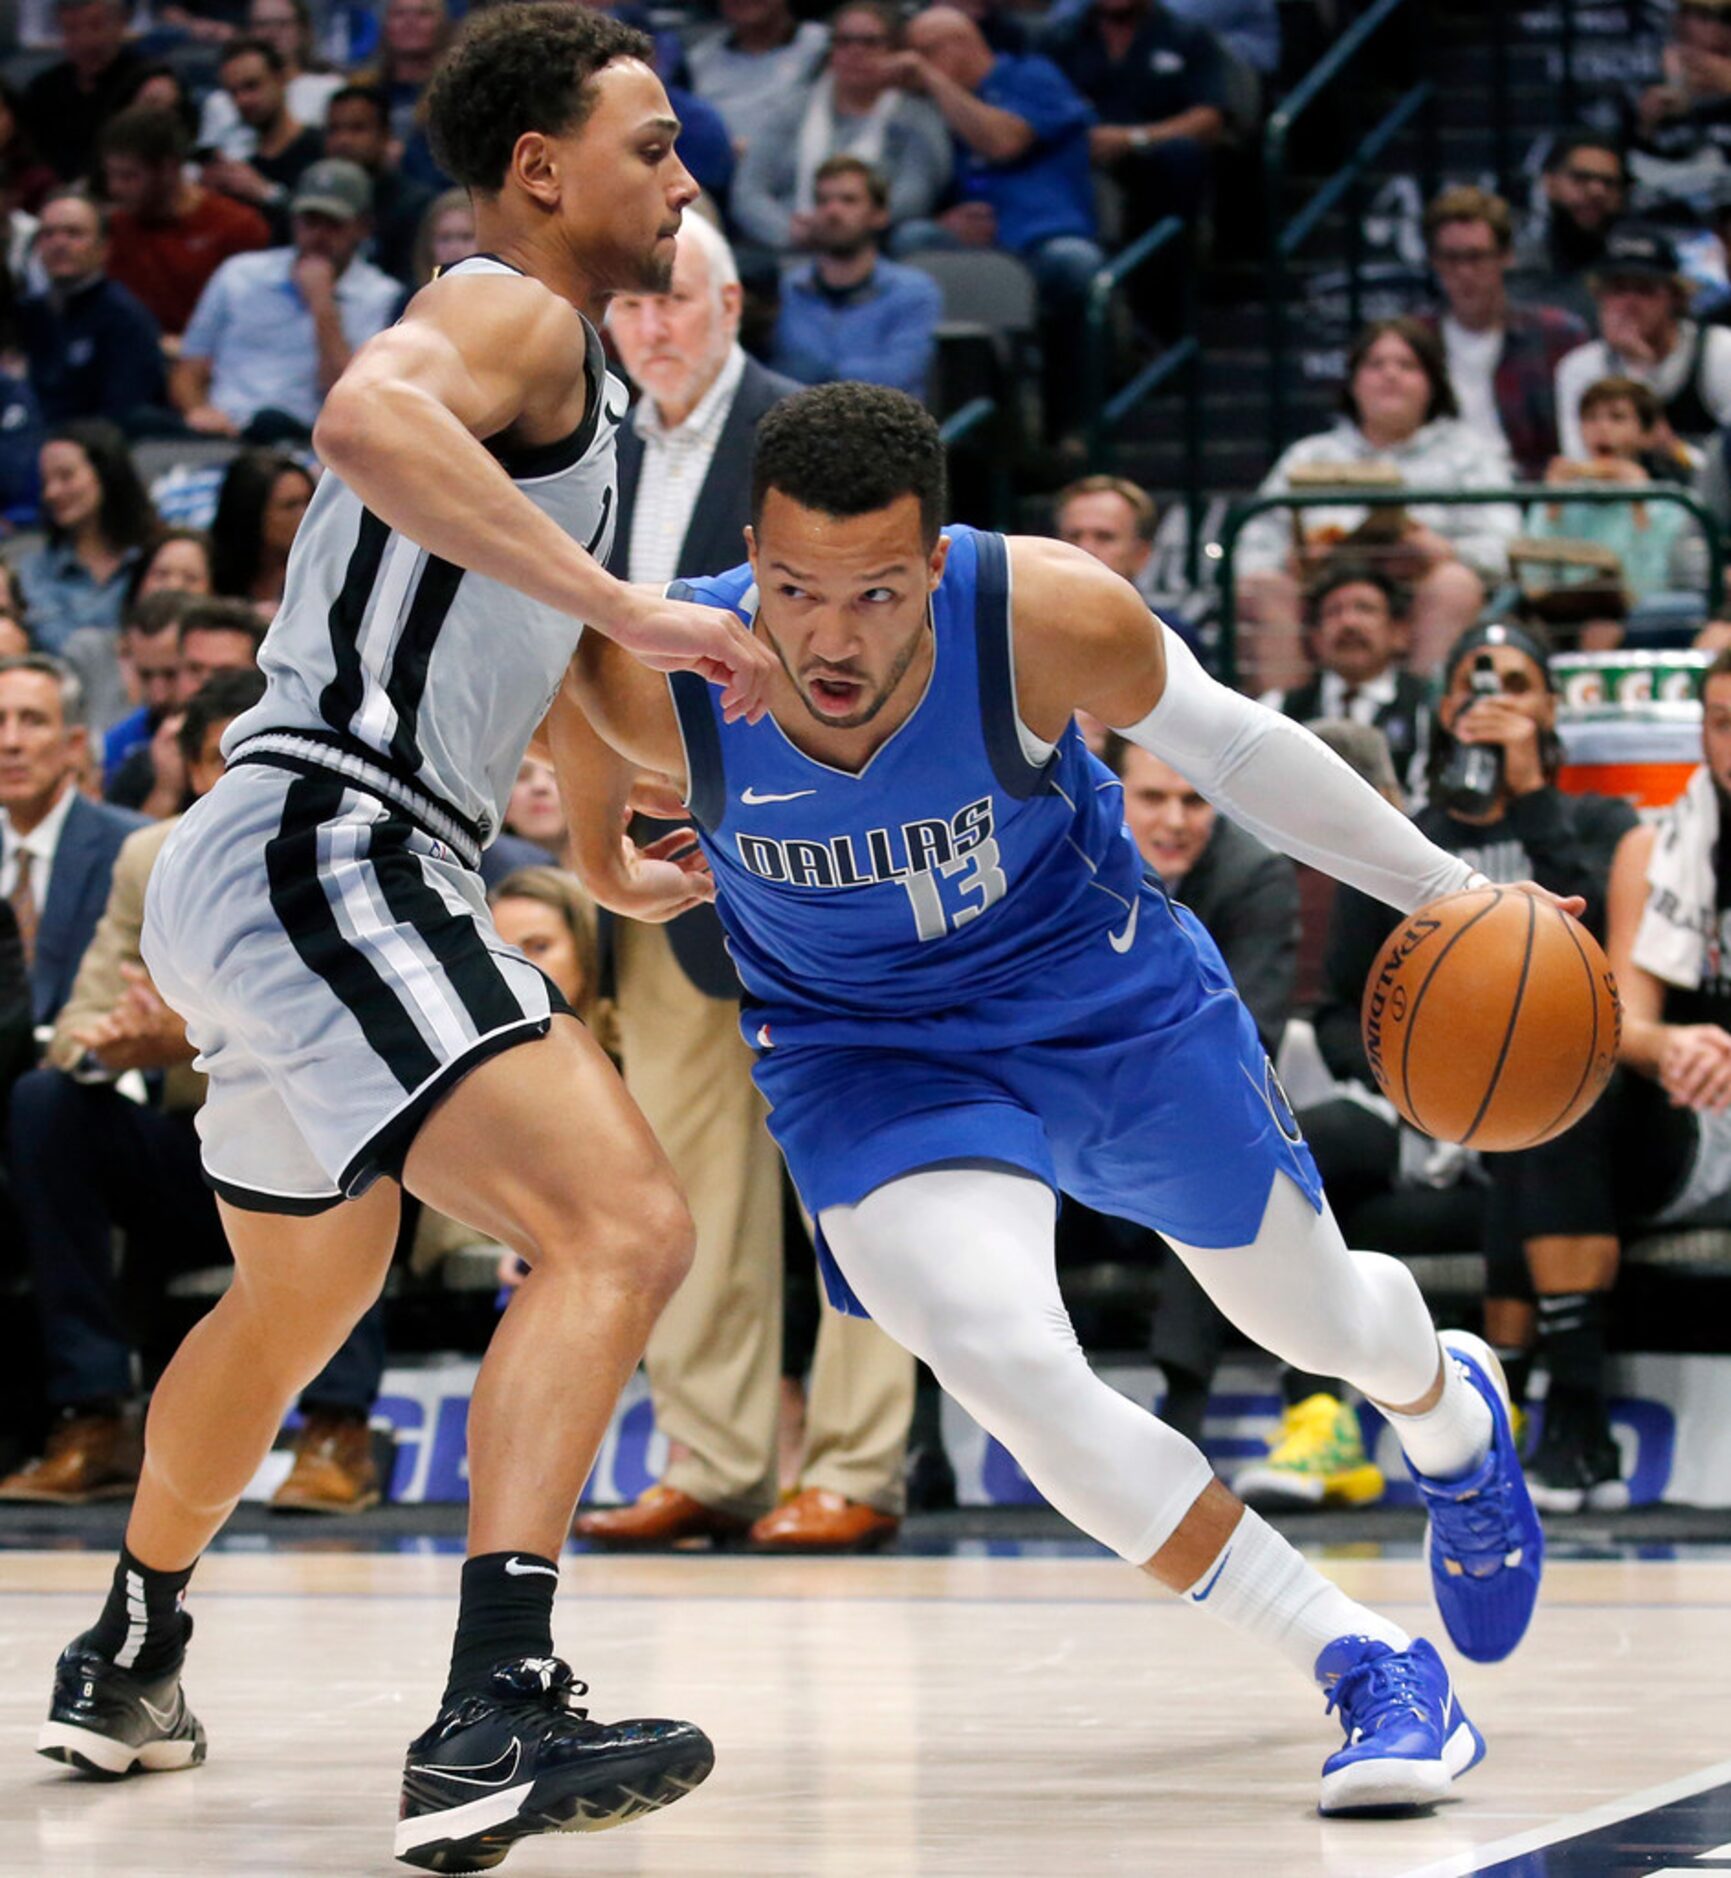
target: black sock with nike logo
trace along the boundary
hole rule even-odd
[[[528,1552],[503,1552],[468,1558],[463,1567],[458,1617],[445,1700],[488,1689],[493,1668],[503,1662],[525,1657],[552,1657],[551,1622],[559,1569],[553,1561]]]
[[[123,1545],[102,1615],[80,1641],[120,1667],[150,1682],[179,1669],[193,1624],[181,1606],[194,1566],[175,1572],[156,1571],[142,1564]]]

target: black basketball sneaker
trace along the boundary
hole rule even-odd
[[[699,1785],[713,1768],[714,1748],[702,1731],[690,1723],[647,1718],[602,1725],[576,1703],[588,1690],[558,1658],[525,1658],[499,1665],[487,1693],[466,1695],[450,1703],[408,1750],[395,1848],[399,1860],[444,1875],[484,1871],[499,1865],[517,1840],[544,1832],[604,1830],[668,1805]]]
[[[207,1749],[205,1730],[187,1706],[177,1670],[155,1681],[140,1678],[77,1641],[67,1647],[57,1663],[49,1718],[38,1733],[37,1752],[97,1778],[119,1778],[137,1770],[151,1772],[181,1769],[203,1763]]]

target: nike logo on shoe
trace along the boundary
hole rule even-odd
[[[504,1566],[505,1575],[516,1577],[528,1575],[547,1575],[557,1578],[559,1574],[556,1568],[547,1565],[528,1562],[518,1557],[514,1556],[507,1559]]]
[[[137,1699],[145,1713],[157,1727],[165,1732],[172,1731],[178,1718],[178,1705],[171,1706],[166,1712],[158,1709],[146,1698],[139,1694]]]
[[[750,786],[741,793],[740,800],[745,805],[754,806],[787,802],[816,794],[815,788],[782,794],[774,793],[760,793]]]
[[[502,1787],[509,1784],[517,1772],[522,1757],[519,1738],[513,1737],[509,1746],[495,1761],[484,1766],[456,1767],[437,1765],[417,1765],[410,1768],[413,1773],[487,1787]]]
[[[1126,954],[1133,943],[1140,909],[1140,901],[1133,903],[1128,921],[1121,933],[1107,933],[1108,941],[1114,951],[1119,954]]]
[[[1201,1589],[1190,1594],[1191,1601],[1198,1602],[1207,1601],[1229,1561],[1231,1549],[1229,1544],[1215,1569]]]

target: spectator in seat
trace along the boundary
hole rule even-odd
[[[19,307],[20,336],[38,404],[47,423],[58,424],[77,418],[106,418],[128,430],[167,402],[160,329],[150,313],[127,288],[105,276],[109,250],[106,210],[81,190],[60,190],[43,207],[37,238],[37,255],[48,284],[44,292],[26,297]]]
[[[83,419],[57,427],[42,446],[40,467],[47,540],[15,566],[37,644],[47,652],[59,652],[79,627],[117,630],[133,570],[157,533],[158,522],[120,431],[103,419]]]
[[[738,984],[713,908],[698,908],[665,926],[611,920],[624,1074],[686,1191],[697,1228],[696,1260],[677,1301],[659,1320],[645,1354],[658,1427],[676,1444],[662,1479],[627,1507],[581,1512],[576,1535],[597,1544],[628,1547],[751,1533],[754,1542],[779,1549],[871,1549],[895,1534],[904,1502],[902,1468],[913,1397],[913,1363],[873,1326],[825,1311],[810,1385],[803,1490],[777,1509],[777,1426],[781,1387],[783,1268],[782,1173],[738,1031]],[[727,241],[699,215],[685,218],[668,295],[617,295],[607,318],[622,361],[644,394],[620,433],[619,516],[609,569],[621,579],[655,585],[736,565],[748,517],[752,436],[761,415],[798,387],[749,360],[736,342],[741,294]]]
[[[189,429],[206,435],[241,436],[263,443],[308,439],[325,395],[361,344],[392,322],[401,296],[400,286],[358,254],[370,227],[371,185],[364,171],[340,159],[324,159],[304,173],[291,200],[293,244],[226,261],[208,283],[188,326],[170,380],[171,397]]]
[[[69,995],[78,966],[106,900],[115,857],[127,835],[142,824],[137,815],[86,799],[77,787],[88,757],[82,698],[75,675],[61,662],[41,653],[0,661],[0,829],[5,841],[0,866],[0,895],[9,901],[17,920],[30,975],[35,1022],[52,1023]]]
[[[325,129],[329,103],[346,82],[343,73],[318,68],[314,51],[311,15],[305,0],[252,0],[245,17],[248,38],[269,45],[281,61],[288,113],[301,124],[317,129]],[[251,158],[257,145],[257,132],[228,91],[219,86],[205,98],[197,136],[199,146],[240,162]],[[338,155],[347,153],[326,147],[328,154]]]
[[[1202,657],[1207,658],[1200,636],[1190,621],[1177,614],[1154,589],[1156,566],[1153,547],[1158,515],[1154,501],[1140,486],[1126,478],[1101,474],[1081,478],[1065,487],[1054,500],[1054,532],[1061,540],[1083,549],[1135,587],[1150,607]],[[1095,739],[1084,730],[1091,749],[1096,749]]]
[[[1304,684],[1267,693],[1261,701],[1302,723],[1323,720],[1374,726],[1383,736],[1393,768],[1408,800],[1424,799],[1432,726],[1429,686],[1400,664],[1406,640],[1409,597],[1401,586],[1375,565],[1332,556],[1307,596],[1310,656],[1317,670]]]
[[[1295,519],[1276,509],[1254,517],[1239,537],[1237,559],[1243,612],[1257,630],[1245,635],[1246,662],[1264,683],[1294,683],[1302,582],[1315,570],[1306,563],[1344,539],[1374,545],[1378,563],[1413,588],[1409,662],[1420,674],[1433,670],[1483,605],[1487,586],[1506,571],[1506,543],[1519,532],[1520,514],[1512,505],[1429,507],[1418,501],[1378,528],[1367,522],[1367,511],[1347,504],[1295,512],[1303,550],[1295,545]],[[1419,320],[1399,318],[1371,322],[1350,349],[1342,416],[1332,428],[1289,445],[1261,486],[1262,494],[1288,490],[1295,472],[1373,464],[1387,467],[1414,490],[1506,487],[1514,477],[1507,453],[1461,422],[1439,339]]]
[[[8,213],[36,214],[50,193],[60,186],[60,180],[50,166],[43,161],[24,122],[21,92],[8,80],[0,79],[0,206]]]
[[[225,259],[267,246],[269,225],[257,211],[188,179],[183,168],[190,147],[185,129],[172,114],[137,105],[111,122],[101,134],[101,167],[111,211],[108,273],[140,299],[170,339],[180,336],[206,283]]]
[[[891,386],[922,400],[926,395],[942,312],[942,292],[928,274],[882,259],[879,242],[889,220],[890,189],[884,177],[859,157],[838,154],[818,167],[814,217],[809,239],[816,258],[785,275],[770,362],[776,370],[804,385],[854,379]]]
[[[897,56],[898,82],[933,101],[951,130],[955,148],[955,204],[932,223],[909,223],[899,232],[898,253],[925,247],[997,247],[1024,259],[1038,280],[1048,316],[1048,401],[1057,417],[1077,349],[1081,301],[1104,256],[1097,243],[1088,144],[1094,112],[1058,69],[1044,57],[994,53],[978,27],[957,9],[939,4],[917,15],[908,28],[909,50]]]
[[[1557,457],[1548,467],[1545,480],[1557,490],[1560,500],[1536,505],[1527,525],[1533,536],[1593,541],[1617,553],[1625,592],[1636,601],[1659,593],[1697,589],[1705,583],[1700,533],[1688,511],[1676,503],[1661,501],[1608,505],[1568,501],[1564,493],[1570,486],[1611,484],[1639,488],[1655,480],[1678,481],[1676,455],[1662,447],[1663,414],[1654,392],[1631,378],[1596,380],[1583,391],[1577,418],[1585,453],[1581,459]]]
[[[236,457],[225,473],[212,526],[212,591],[219,596],[250,602],[268,622],[282,598],[289,552],[314,490],[312,473],[294,458],[273,450],[245,450]]]
[[[1202,208],[1211,176],[1212,152],[1227,127],[1228,74],[1220,43],[1210,31],[1157,0],[1095,0],[1085,13],[1059,27],[1044,43],[1044,50],[1094,108],[1099,120],[1089,134],[1093,163],[1116,180],[1125,194],[1126,235],[1134,236],[1169,214],[1191,221]]]
[[[828,49],[828,32],[819,22],[796,20],[786,0],[719,0],[720,26],[694,40],[687,53],[692,89],[721,115],[738,153],[744,152],[790,97],[814,80]]]
[[[531,753],[524,756],[506,807],[502,833],[485,852],[482,873],[490,891],[501,877],[517,868],[562,865],[566,852],[567,832],[566,817],[553,764]],[[493,863],[494,879],[487,882],[488,862]]]
[[[68,646],[66,660],[86,683],[93,666],[100,675],[100,688],[111,701],[106,715],[107,727],[91,712],[91,733],[102,737],[100,770],[105,791],[127,756],[149,741],[179,696],[179,622],[196,595],[170,587],[161,587],[130,600],[117,641],[79,633]],[[108,669],[98,663],[98,652]]]
[[[371,259],[385,272],[406,286],[414,281],[415,248],[421,222],[435,195],[426,185],[404,176],[392,158],[388,97],[379,87],[347,84],[331,96],[324,131],[326,154],[354,163],[367,173],[373,193]]]
[[[1444,301],[1441,312],[1427,317],[1442,337],[1449,375],[1463,421],[1506,447],[1521,480],[1538,479],[1557,452],[1555,371],[1563,356],[1590,337],[1585,323],[1562,308],[1511,302],[1507,277],[1512,261],[1512,217],[1504,199],[1473,186],[1447,188],[1430,204],[1425,220],[1428,255]]]
[[[0,1500],[68,1504],[125,1495],[136,1482],[140,1456],[137,1420],[130,1410],[136,1353],[112,1253],[116,1227],[125,1233],[127,1270],[160,1273],[228,1261],[214,1202],[199,1166],[193,1118],[205,1092],[181,1023],[151,987],[139,952],[149,872],[175,824],[167,822],[138,831],[120,851],[102,920],[79,968],[76,986],[57,1022],[46,1065],[23,1079],[12,1094],[12,1165],[29,1173],[18,1189],[57,1417],[44,1455],[0,1483]],[[378,1500],[378,1484],[365,1438],[365,1422],[384,1359],[377,1307],[304,1395],[293,1473],[273,1504],[343,1513]],[[230,721],[262,697],[263,677],[250,671],[215,677],[188,705],[181,733],[184,767],[201,795],[222,771],[220,740]],[[128,1100],[113,1084],[127,1070],[146,1071],[160,1091],[145,1103]]]
[[[1634,142],[1640,151],[1664,164],[1692,165],[1705,156],[1731,157],[1731,7],[1722,0],[1684,0],[1672,11],[1671,38],[1662,55],[1662,80],[1641,92],[1634,107]],[[1655,179],[1657,192],[1664,190],[1663,172]]]
[[[1544,162],[1542,210],[1527,220],[1516,240],[1516,281],[1525,297],[1540,303],[1561,306],[1590,323],[1597,317],[1589,280],[1601,263],[1608,234],[1624,212],[1628,178],[1620,143],[1598,132],[1583,130],[1565,134],[1553,140]]]
[[[142,60],[127,43],[129,10],[126,0],[56,0],[55,19],[65,57],[30,80],[22,96],[19,113],[37,151],[64,182],[77,182],[90,171],[102,125],[116,111]]]
[[[136,746],[121,763],[105,793],[109,802],[140,811],[152,821],[176,816],[187,806],[189,782],[178,737],[185,708],[217,672],[255,670],[265,629],[256,612],[241,601],[213,598],[189,601],[179,615],[177,630],[177,666],[173,706],[158,715],[150,741]]]
[[[210,553],[207,539],[198,531],[178,527],[164,530],[134,566],[121,616],[119,636],[99,627],[82,627],[68,639],[60,655],[77,672],[84,687],[86,717],[92,736],[104,738],[103,780],[111,773],[106,737],[118,721],[133,714],[140,700],[130,656],[137,642],[133,632],[141,603],[162,592],[179,592],[191,598],[209,595]]]
[[[751,144],[741,165],[730,204],[731,218],[743,237],[774,251],[817,250],[818,188],[824,162],[838,155],[851,155],[884,179],[886,226],[933,214],[951,177],[952,161],[950,130],[932,105],[895,85],[893,57],[903,46],[901,15],[881,0],[850,0],[831,16],[828,64],[808,85],[787,97]]]
[[[1189,909],[1210,936],[1271,1057],[1278,1051],[1292,1004],[1297,961],[1299,902],[1295,865],[1228,822],[1171,766],[1113,733],[1103,758],[1122,783],[1125,824],[1147,866],[1158,876],[1166,894]],[[1161,1417],[1193,1439],[1200,1438],[1210,1383],[1226,1333],[1225,1322],[1170,1249],[1148,1236],[1159,1249],[1161,1291],[1150,1352],[1165,1374],[1168,1392]]]
[[[1263,77],[1275,76],[1280,65],[1282,41],[1277,0],[1168,0],[1169,10],[1183,20],[1208,30],[1219,40],[1225,49]]]
[[[287,68],[273,45],[262,39],[240,39],[225,49],[219,68],[222,89],[229,96],[242,123],[253,133],[253,149],[246,158],[218,152],[206,159],[201,178],[206,185],[257,209],[270,224],[273,239],[280,241],[288,237],[288,202],[305,171],[325,154],[322,132],[299,121],[289,108]]]
[[[1605,1425],[1603,1364],[1608,1300],[1625,1242],[1640,1230],[1679,1230],[1704,1219],[1722,1223],[1731,1182],[1726,1151],[1731,1129],[1731,877],[1719,862],[1731,793],[1731,656],[1721,651],[1703,681],[1703,763],[1669,810],[1623,835],[1610,874],[1607,950],[1624,1004],[1618,1071],[1606,1093],[1574,1132],[1534,1153],[1548,1160],[1584,1132],[1589,1155],[1570,1156],[1582,1203],[1565,1256],[1573,1269],[1548,1298],[1541,1295],[1539,1329],[1551,1374],[1535,1489],[1555,1511],[1622,1503],[1616,1452]]]
[[[411,291],[427,284],[438,270],[451,266],[477,252],[474,212],[467,189],[451,189],[434,198],[423,214],[415,243]]]
[[[1586,455],[1578,413],[1587,385],[1607,377],[1628,377],[1648,386],[1659,399],[1668,433],[1697,451],[1731,420],[1731,328],[1701,325],[1686,316],[1690,291],[1680,272],[1675,246],[1663,229],[1632,223],[1613,229],[1592,280],[1599,337],[1571,351],[1557,366],[1555,385],[1561,454],[1579,460]]]

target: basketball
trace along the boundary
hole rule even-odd
[[[1552,905],[1512,888],[1486,887],[1435,900],[1406,919],[1388,940],[1367,982],[1361,1013],[1365,1049],[1378,1086],[1409,1122],[1436,1139],[1490,1151],[1509,1151],[1534,1146],[1563,1133],[1593,1105],[1612,1073],[1620,1031],[1621,1009],[1612,972],[1598,943],[1574,918]]]

